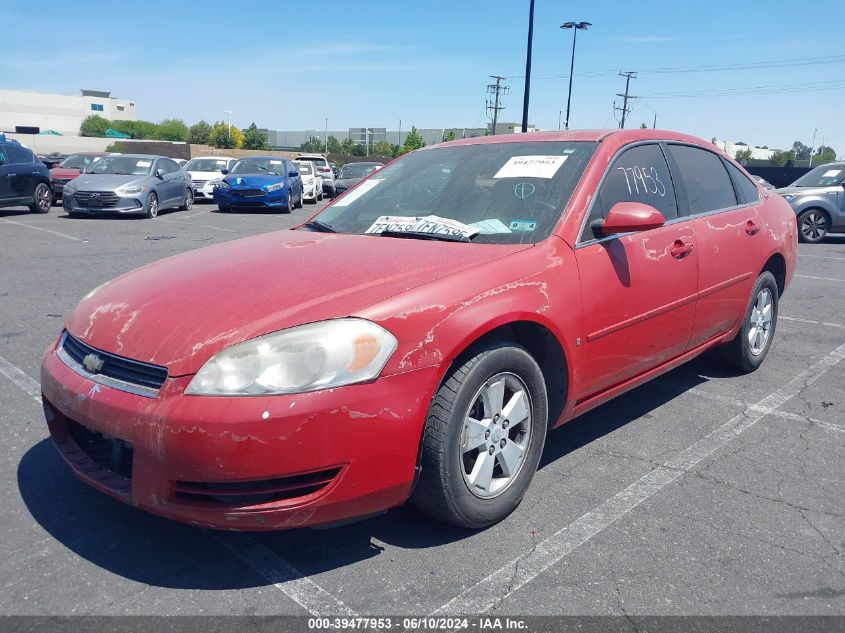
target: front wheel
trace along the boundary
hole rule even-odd
[[[548,420],[546,387],[541,370],[532,356],[520,345],[507,341],[493,341],[475,350],[465,361],[454,368],[438,391],[429,410],[422,441],[420,477],[411,497],[412,503],[430,515],[457,526],[477,529],[489,526],[503,519],[517,507],[524,495],[537,468],[544,444]]]
[[[809,209],[802,212],[797,218],[798,228],[798,237],[800,242],[807,243],[817,243],[822,241],[826,235],[829,229],[827,215],[818,209]]]
[[[149,194],[147,202],[146,217],[151,218],[156,218],[158,214],[159,210],[159,202],[156,194],[154,192]]]
[[[43,183],[39,183],[36,187],[33,193],[33,203],[29,205],[29,210],[33,213],[49,213],[52,206],[52,200],[53,196],[50,187]]]
[[[194,194],[192,188],[188,188],[186,191],[186,195],[184,204],[180,205],[179,208],[180,211],[186,211],[191,209],[194,203]]]
[[[743,319],[742,325],[736,338],[723,347],[723,352],[726,362],[733,367],[747,373],[754,371],[761,365],[769,350],[776,330],[779,297],[777,284],[773,275],[768,270],[759,276],[752,291],[750,304]]]
[[[303,206],[304,191],[301,188],[300,193],[298,199],[294,207],[296,209],[302,208]]]

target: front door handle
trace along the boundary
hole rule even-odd
[[[677,259],[681,259],[683,258],[693,251],[694,245],[689,242],[684,242],[678,238],[674,243],[670,251],[672,256]]]
[[[10,173],[9,172],[8,177],[13,178],[17,176],[17,174],[15,173]]]
[[[761,228],[751,220],[748,220],[745,230],[748,235],[752,236],[756,234],[761,231]]]

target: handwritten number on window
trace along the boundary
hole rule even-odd
[[[635,166],[626,168],[617,166],[616,170],[621,170],[625,178],[627,187],[630,195],[651,194],[655,194],[661,197],[665,197],[666,191],[665,185],[661,180],[655,167],[643,167]]]

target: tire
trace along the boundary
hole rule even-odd
[[[410,502],[426,513],[455,526],[476,529],[487,527],[503,519],[519,505],[537,468],[542,453],[548,422],[546,387],[541,370],[534,359],[524,348],[513,342],[499,340],[486,343],[470,351],[457,361],[437,392],[428,413],[421,444],[421,473]],[[519,422],[509,421],[506,416],[508,411],[525,410],[525,417]],[[505,470],[508,454],[510,458],[510,474]]]
[[[779,298],[776,280],[770,272],[765,271],[758,277],[752,290],[749,305],[743,317],[742,327],[736,337],[722,348],[724,361],[732,367],[746,373],[754,372],[762,363],[768,353],[776,330]]]
[[[156,193],[153,192],[149,194],[147,202],[147,207],[145,212],[147,218],[154,218],[158,216],[159,207],[159,203],[158,198]]]
[[[830,223],[826,214],[819,209],[812,208],[804,211],[797,217],[798,231],[798,238],[800,242],[807,243],[817,243],[822,241],[825,237],[828,231]]]
[[[217,211],[221,213],[226,213],[230,211],[231,207],[223,205],[218,205]]]
[[[177,208],[181,211],[187,211],[191,209],[194,203],[194,196],[193,189],[189,188],[186,191],[186,196],[185,203]]]
[[[70,211],[68,212],[67,213],[68,217],[76,219],[83,217],[82,214],[76,212]]]
[[[321,187],[319,192],[318,193],[318,197],[315,199],[318,201],[323,201],[324,197],[324,194]]]
[[[33,203],[28,206],[29,210],[33,213],[38,213],[43,214],[48,213],[52,207],[53,194],[49,186],[43,183],[39,183],[35,188],[33,192]]]
[[[280,208],[282,213],[290,213],[294,210],[295,206],[295,202],[292,201],[292,192],[289,191],[288,199],[286,205]]]
[[[303,208],[303,204],[304,192],[301,188],[300,192],[300,196],[299,194],[298,200],[295,204],[294,208],[296,209]]]

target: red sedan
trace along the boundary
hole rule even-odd
[[[547,431],[719,345],[727,362],[742,371],[754,371],[766,357],[775,333],[779,300],[794,272],[797,240],[794,213],[782,198],[762,190],[735,161],[704,140],[665,131],[635,130],[521,134],[455,141],[414,152],[372,174],[302,226],[205,248],[145,266],[91,291],[67,319],[63,333],[45,354],[42,371],[43,402],[50,432],[62,456],[82,481],[122,501],[173,519],[216,528],[258,530],[333,523],[384,511],[409,499],[425,511],[456,525],[480,529],[502,519],[519,504],[538,465]]]

